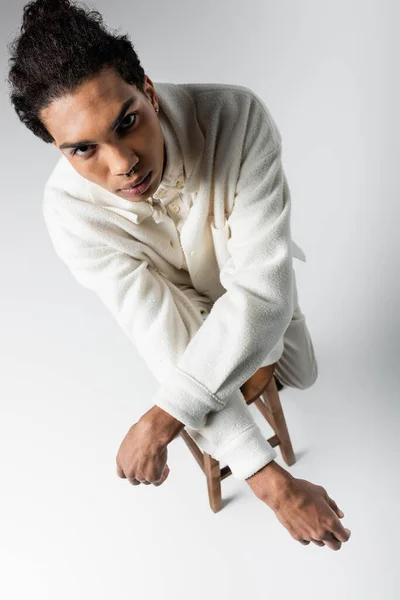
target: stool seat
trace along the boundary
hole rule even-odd
[[[268,384],[273,376],[270,366],[265,366],[259,368],[240,388],[245,400],[248,405],[252,404],[265,390],[267,388]]]
[[[275,434],[267,440],[272,447],[279,446],[284,461],[289,467],[296,462],[285,418],[281,404],[275,378],[273,374],[276,363],[271,365],[260,367],[240,388],[247,405],[254,404],[272,428]],[[206,477],[210,507],[214,513],[219,512],[222,508],[221,481],[232,474],[229,466],[220,467],[220,462],[213,457],[213,450],[206,439],[197,432],[185,427],[180,433],[181,436],[196,460]],[[197,439],[203,449],[198,446]]]

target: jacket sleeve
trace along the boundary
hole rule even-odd
[[[72,198],[62,191],[46,187],[43,207],[43,213],[48,232],[56,252],[77,281],[84,287],[95,292],[110,311],[133,343],[162,388],[190,343],[209,318],[211,301],[190,287],[172,283],[150,265],[137,249],[136,242],[116,225],[112,224],[112,215],[108,215],[106,220],[99,218],[102,210]],[[184,393],[180,393],[181,403],[174,412],[174,416],[196,431],[213,445],[215,458],[228,464],[235,478],[244,479],[252,475],[278,455],[270,445],[255,422],[240,390],[235,390],[223,406],[218,403],[218,412],[214,412],[215,404],[212,397],[201,405],[201,419],[192,416],[192,397],[188,404]]]
[[[195,429],[201,426],[208,411],[221,410],[248,378],[271,356],[275,362],[283,351],[282,337],[291,320],[293,312],[293,282],[290,219],[291,209],[290,193],[282,165],[281,144],[280,135],[270,115],[259,101],[255,101],[251,110],[244,138],[241,164],[235,192],[234,206],[227,221],[231,234],[227,242],[229,257],[220,271],[220,281],[227,291],[215,301],[207,319],[189,343],[169,377],[156,393],[154,403],[184,422],[190,422]]]

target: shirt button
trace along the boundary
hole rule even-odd
[[[194,256],[196,253],[195,249],[194,251],[193,249],[190,253],[190,256]]]
[[[183,182],[179,180],[180,181],[177,181],[176,185],[178,188],[182,188],[183,186]]]

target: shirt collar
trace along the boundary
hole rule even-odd
[[[160,124],[163,132],[166,151],[166,164],[162,180],[155,193],[148,200],[156,199],[162,201],[166,191],[172,188],[183,188],[186,180],[182,154],[176,135],[167,119],[165,119],[162,113],[160,119]]]
[[[136,213],[137,219],[140,222],[147,216],[151,215],[156,223],[163,221],[167,213],[164,203],[168,190],[177,189],[184,190],[186,181],[184,165],[181,150],[176,135],[167,119],[161,114],[160,119],[160,123],[163,133],[166,152],[166,163],[162,179],[157,189],[152,196],[137,204],[145,203],[144,209],[140,208],[141,213]],[[149,209],[146,204],[151,208]]]

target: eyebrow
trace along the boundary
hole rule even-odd
[[[131,105],[137,102],[138,98],[136,95],[133,95],[124,102],[118,115],[111,124],[108,131],[113,131],[117,128],[124,117],[126,112]],[[59,146],[60,149],[75,148],[88,145],[95,144],[96,142],[92,140],[80,140],[82,141],[71,143],[65,142]]]

